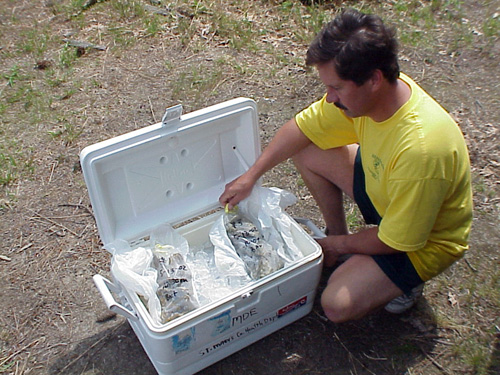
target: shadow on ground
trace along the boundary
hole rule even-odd
[[[318,293],[313,310],[309,315],[199,372],[203,375],[246,374],[270,375],[287,374],[401,374],[433,349],[436,329],[433,313],[424,297],[410,313],[398,316],[381,311],[357,322],[337,325],[326,320],[322,315]],[[98,334],[81,341],[72,352],[53,363],[49,370],[49,374],[95,374],[152,375],[156,373],[136,336],[126,321],[120,318],[109,328]],[[326,271],[318,292],[325,286]]]

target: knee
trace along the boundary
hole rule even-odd
[[[292,156],[292,160],[294,164],[299,170],[302,168],[307,167],[310,163],[310,154],[312,153],[305,152],[302,150]]]
[[[349,297],[340,293],[334,295],[324,292],[321,297],[321,305],[323,309],[324,313],[329,320],[335,323],[340,323],[349,321],[355,319],[353,304]]]

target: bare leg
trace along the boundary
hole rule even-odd
[[[343,192],[352,197],[353,169],[355,157],[359,145],[352,145],[326,150],[322,150],[314,145],[310,145],[301,152],[293,157],[294,162],[309,190],[315,199],[322,214],[330,235],[339,235],[348,233],[343,206]]]
[[[327,317],[332,321],[337,323],[352,320],[359,319],[371,312],[383,306],[396,297],[403,293],[385,274],[376,263],[371,256],[363,255],[354,255],[335,270],[330,277],[326,288],[321,297],[322,306]]]

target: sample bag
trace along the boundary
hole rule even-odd
[[[294,242],[291,232],[292,219],[284,213],[284,208],[296,202],[294,195],[282,189],[255,187],[250,196],[238,204],[238,210],[234,212],[227,212],[218,218],[211,229],[209,236],[211,241],[215,248],[214,253],[216,265],[221,272],[226,272],[235,278],[243,279],[249,277],[254,280],[262,277],[296,261],[301,258],[302,254]]]

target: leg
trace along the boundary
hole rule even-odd
[[[323,216],[330,235],[348,233],[343,206],[343,192],[352,197],[353,183],[353,170],[354,162],[358,146],[356,144],[327,150],[322,150],[314,145],[310,145],[292,158],[294,162],[309,190],[315,199]]]
[[[375,262],[371,256],[361,255],[354,255],[335,270],[328,281],[328,284],[321,297],[321,303],[327,317],[332,321],[338,323],[361,318],[371,312],[383,306],[396,297],[400,296],[403,292],[391,281]]]

